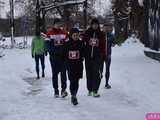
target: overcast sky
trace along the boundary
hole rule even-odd
[[[103,15],[106,11],[107,13],[107,11],[110,7],[111,5],[110,0],[97,0],[95,6],[95,8],[97,12],[97,14]],[[9,1],[10,0],[0,0],[0,1],[4,1],[5,3],[4,8],[0,8],[0,13],[1,17],[5,17],[6,16],[6,12],[10,10]],[[15,16],[17,16],[20,12],[21,11],[17,10],[19,8],[16,8],[15,11]]]

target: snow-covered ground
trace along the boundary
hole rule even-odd
[[[26,78],[35,76],[34,67],[34,61],[31,57],[31,53],[30,48],[26,49],[8,49],[4,51],[5,55],[4,57],[0,58],[0,120],[67,120],[145,120],[146,113],[151,112],[160,112],[160,86],[160,70],[160,63],[156,61],[146,57],[143,52],[143,46],[139,42],[135,42],[134,43],[135,39],[128,39],[121,47],[115,46],[113,49],[110,84],[112,85],[112,89],[108,90],[104,89],[104,78],[102,81],[101,86],[99,91],[102,97],[98,98],[87,97],[86,81],[85,74],[83,79],[80,82],[80,88],[78,94],[79,105],[75,107],[71,105],[70,100],[70,96],[64,99],[60,98],[56,99],[53,96],[53,92],[51,78],[51,71],[49,61],[47,56],[46,60],[46,79],[35,80],[33,81]],[[21,37],[16,39],[22,39]]]

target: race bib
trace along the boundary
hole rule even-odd
[[[74,60],[81,58],[80,57],[80,53],[77,49],[77,51],[69,51],[69,57],[68,55],[69,59]]]
[[[90,46],[94,46],[98,47],[99,45],[99,40],[96,38],[92,38],[89,40],[89,44]]]

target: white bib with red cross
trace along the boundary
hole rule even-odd
[[[76,51],[69,51],[69,55],[68,58],[72,60],[75,60],[80,59],[80,54],[79,50],[74,50]]]
[[[96,38],[92,38],[89,40],[89,44],[90,46],[94,46],[98,47],[99,45],[99,40]]]

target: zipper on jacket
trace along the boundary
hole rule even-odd
[[[94,49],[94,45],[92,45],[91,54],[91,58],[93,58]],[[96,36],[95,33],[94,31],[93,38],[97,37]]]

